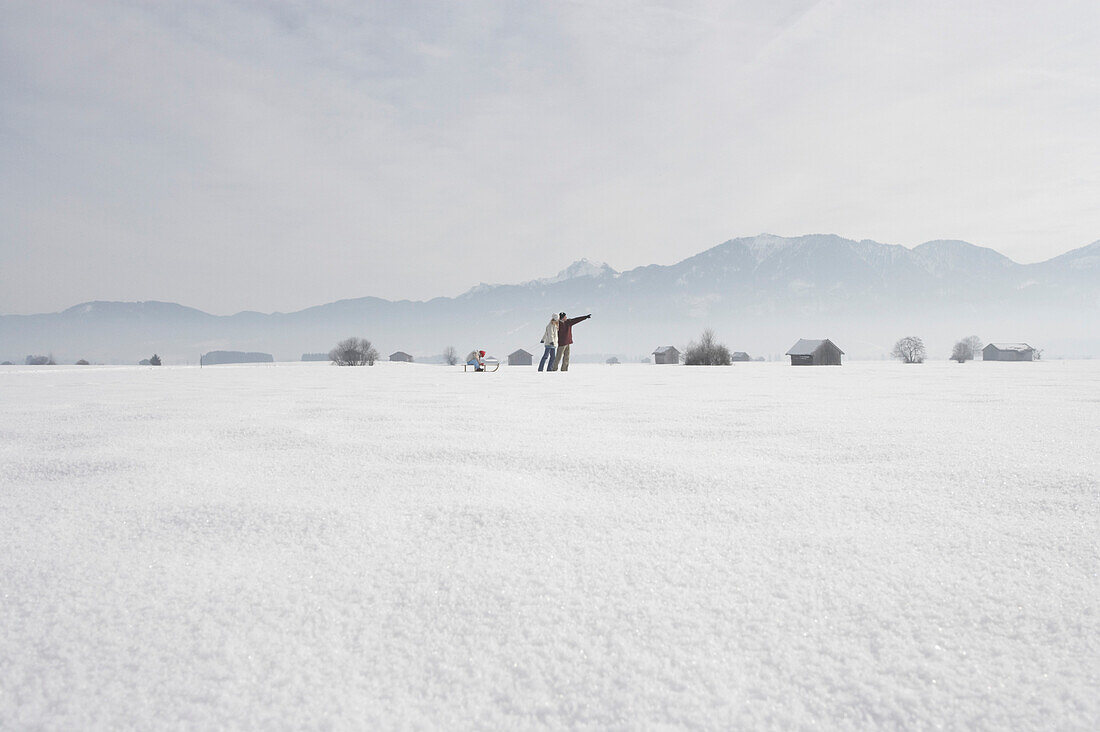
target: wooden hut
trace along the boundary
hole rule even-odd
[[[1034,349],[1025,343],[991,343],[982,348],[983,360],[988,361],[1034,361]]]
[[[731,359],[732,362],[748,362],[752,360],[750,356],[745,352],[736,351],[738,352],[732,352]]]
[[[533,354],[530,353],[523,349],[518,349],[507,356],[509,366],[528,366],[532,365]]]
[[[815,340],[801,339],[785,353],[791,357],[791,365],[841,365],[841,358],[844,352],[828,339]]]
[[[680,361],[680,352],[674,346],[664,346],[656,349],[653,353],[654,364],[678,364]]]
[[[414,360],[412,355],[404,352],[399,351],[389,355],[389,361],[394,362],[406,362],[410,363]]]

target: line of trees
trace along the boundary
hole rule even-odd
[[[327,355],[332,364],[340,366],[373,366],[380,358],[378,351],[369,340],[363,338],[351,337],[339,342]],[[459,361],[459,355],[454,346],[447,346],[443,352],[443,359],[448,365],[455,366]],[[304,355],[302,360],[306,360]]]
[[[896,342],[892,351],[891,355],[904,363],[911,364],[923,363],[927,356],[927,351],[922,339],[916,336],[906,336]],[[976,336],[969,336],[955,343],[949,359],[962,363],[974,359],[982,347],[981,339]]]
[[[708,328],[704,330],[699,339],[688,344],[682,357],[685,365],[732,365],[732,356],[728,347],[717,341],[714,331]],[[374,365],[380,356],[368,339],[352,337],[341,341],[326,355],[334,365],[345,366]],[[923,363],[927,357],[927,350],[921,338],[916,336],[905,336],[895,343],[891,356],[909,364]],[[952,349],[950,359],[962,363],[975,359],[982,346],[981,338],[971,335],[957,342]],[[57,365],[51,353],[47,356],[27,355],[25,365]],[[460,359],[454,346],[447,346],[443,352],[443,358],[448,365],[456,365]],[[156,353],[151,358],[141,361],[142,365],[160,366],[162,362]],[[76,365],[88,365],[87,360],[81,359]],[[315,360],[305,358],[315,354],[303,354],[303,360]],[[1036,350],[1036,358],[1041,357],[1041,351]],[[607,363],[614,362],[610,358]]]
[[[25,359],[25,365],[57,365],[52,353],[46,356],[38,355],[28,355]],[[90,365],[88,361],[84,359],[80,359],[73,365]],[[160,365],[159,359],[154,353],[154,358],[157,358],[157,363],[154,365]],[[11,365],[11,362],[4,362],[4,365]]]
[[[891,355],[905,363],[923,363],[927,356],[927,351],[921,338],[914,336],[906,336],[896,342],[892,351]],[[959,363],[974,360],[982,348],[982,341],[978,336],[971,335],[955,343],[949,358]],[[1037,360],[1041,358],[1041,349],[1033,349],[1034,356]]]
[[[685,365],[731,365],[731,353],[727,347],[717,341],[713,330],[705,329],[698,341],[691,342],[686,348],[682,357]],[[927,349],[922,339],[917,336],[905,336],[895,343],[891,356],[909,364],[923,363],[927,357]],[[950,358],[961,363],[974,359],[982,347],[981,339],[976,336],[968,336],[955,344]]]

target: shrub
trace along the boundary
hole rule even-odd
[[[373,366],[378,358],[378,352],[367,339],[352,337],[339,342],[329,353],[329,357],[332,363],[339,366],[357,366],[368,365]]]
[[[705,329],[698,342],[691,342],[685,349],[683,358],[686,365],[731,365],[731,354],[728,348],[724,345],[716,342],[713,330]]]
[[[950,358],[960,363],[974,359],[977,353],[981,348],[981,340],[976,336],[970,336],[956,343],[952,351]]]
[[[81,365],[83,366],[90,365],[88,361],[84,359],[81,359],[76,362],[75,361],[75,365]]]
[[[447,365],[453,366],[458,363],[458,355],[456,349],[452,346],[447,346],[443,352],[443,357]]]
[[[47,356],[35,355],[28,355],[25,360],[25,365],[56,365],[52,354]]]
[[[613,356],[606,360],[606,364],[611,365],[613,365],[620,364],[620,360],[617,357]]]
[[[922,363],[926,356],[926,350],[922,340],[918,337],[912,336],[908,336],[900,339],[896,342],[891,355],[907,364]]]
[[[153,366],[160,366],[162,363],[160,357],[155,353],[149,360],[149,364]]]

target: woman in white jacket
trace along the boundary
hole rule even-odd
[[[559,320],[557,314],[553,314],[551,319],[545,330],[544,335],[541,341],[544,345],[544,353],[540,361],[538,371],[543,371],[545,366],[549,363],[548,371],[554,371],[555,353],[557,345]]]

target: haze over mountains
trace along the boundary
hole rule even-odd
[[[537,354],[542,330],[551,312],[593,313],[593,319],[577,327],[575,353],[592,357],[614,354],[633,360],[661,345],[682,346],[710,326],[729,347],[755,355],[778,356],[799,338],[832,338],[852,358],[880,358],[900,335],[922,335],[933,358],[946,357],[954,340],[976,333],[985,341],[1025,341],[1044,349],[1047,356],[1100,357],[1100,241],[1040,263],[1020,265],[995,251],[959,241],[934,241],[912,248],[822,234],[789,238],[766,235],[731,240],[672,265],[650,265],[619,273],[605,264],[579,260],[555,276],[512,285],[478,285],[460,296],[422,301],[389,301],[371,297],[337,301],[291,313],[244,312],[220,317],[178,304],[158,302],[89,302],[52,314],[0,316],[0,359],[20,363],[26,354],[53,353],[60,364],[82,358],[105,363],[132,363],[157,351],[168,362],[197,361],[200,353],[215,350],[262,351],[280,360],[297,360],[303,352],[327,351],[338,340],[353,335],[370,338],[384,356],[399,349],[425,358],[452,344],[462,353],[479,346],[501,357],[520,347]]]

